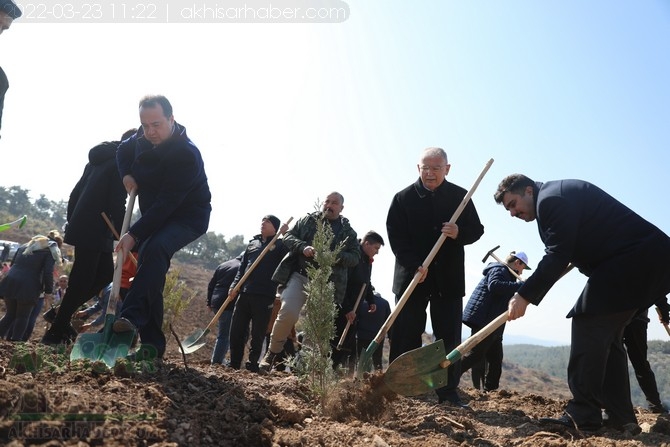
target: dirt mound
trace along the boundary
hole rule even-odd
[[[416,398],[397,396],[385,388],[382,374],[369,375],[362,382],[344,378],[324,402],[315,401],[305,383],[289,373],[256,374],[208,364],[214,338],[210,334],[207,346],[188,356],[186,366],[172,336],[164,363],[118,364],[112,372],[86,361],[68,362],[67,352],[53,353],[33,342],[22,346],[0,340],[0,440],[4,445],[135,446],[400,446],[555,447],[670,446],[670,415],[655,415],[643,409],[636,409],[643,433],[633,436],[604,428],[594,434],[541,426],[538,417],[561,415],[567,396],[554,392],[551,381],[540,380],[537,385],[524,388],[522,382],[504,382],[500,391],[485,393],[472,389],[465,377],[461,384],[463,398],[470,406],[469,410],[438,404],[433,392]],[[204,292],[211,273],[201,269],[184,280],[199,293],[174,327],[181,338],[206,325],[213,315],[204,307]],[[502,376],[519,377],[525,372],[520,370]],[[32,340],[38,340],[44,328],[37,328]]]
[[[595,434],[583,434],[573,430],[549,430],[537,422],[538,417],[559,415],[566,402],[536,394],[501,391],[484,393],[466,387],[461,395],[470,404],[470,410],[438,405],[433,394],[410,398],[394,395],[380,385],[384,375],[370,375],[363,381],[343,380],[322,406],[311,398],[307,386],[289,373],[258,374],[210,365],[205,361],[193,361],[185,368],[177,353],[169,353],[166,363],[149,365],[135,371],[98,371],[83,362],[57,364],[53,358],[28,364],[25,359],[40,359],[43,349],[36,345],[25,345],[33,354],[12,359],[17,348],[9,342],[0,342],[0,363],[4,368],[0,375],[0,438],[11,441],[10,445],[76,445],[301,446],[441,446],[450,445],[473,446],[670,446],[670,417],[655,415],[639,408],[638,418],[645,432],[634,437],[606,428]],[[30,367],[37,364],[41,367],[31,372]]]

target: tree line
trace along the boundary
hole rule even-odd
[[[49,199],[43,194],[31,201],[30,190],[24,189],[19,186],[0,187],[0,224],[15,220],[24,214],[28,216],[25,226],[20,229],[10,229],[0,234],[0,240],[7,240],[24,243],[37,234],[47,234],[50,230],[57,229],[62,232],[67,220],[67,200],[55,201]],[[210,231],[205,234],[175,254],[174,259],[180,262],[198,265],[210,270],[214,269],[221,263],[236,256],[246,248],[246,242],[243,235],[236,235],[226,240],[224,235]],[[139,218],[139,211],[134,212],[133,221]],[[72,255],[65,246],[65,256]]]

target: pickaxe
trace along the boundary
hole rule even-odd
[[[515,271],[505,262],[504,262],[499,258],[493,252],[499,248],[500,248],[500,245],[499,245],[488,251],[482,260],[483,264],[489,256],[493,257],[496,261],[506,266],[513,275],[518,279],[522,281],[523,281],[523,278]]]

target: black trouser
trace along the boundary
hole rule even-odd
[[[390,362],[403,353],[422,346],[422,335],[425,331],[426,319],[426,309],[430,301],[431,322],[436,340],[443,340],[447,354],[459,345],[461,341],[462,311],[463,306],[462,297],[446,297],[435,294],[426,294],[426,288],[417,288],[407,301],[395,320],[391,337]],[[448,368],[448,384],[444,387],[436,389],[436,394],[441,398],[450,398],[455,395],[455,391],[459,384],[460,376],[461,362],[457,362]],[[400,299],[401,295],[396,295],[396,304]]]
[[[384,339],[383,338],[378,347],[375,350],[372,355],[372,364],[375,370],[382,370],[382,363],[384,343]],[[357,359],[360,359],[361,353],[367,349],[374,339],[368,339],[358,338],[356,343],[357,345]],[[359,367],[361,366],[359,363]]]
[[[654,373],[647,359],[647,330],[648,322],[635,318],[631,322],[624,330],[623,343],[627,351],[628,357],[633,367],[639,385],[645,395],[647,402],[653,406],[660,406],[661,402]]]
[[[111,252],[101,252],[97,250],[89,250],[75,246],[75,258],[69,278],[67,290],[61,302],[51,330],[55,332],[64,333],[73,315],[80,306],[95,296],[112,281],[114,269],[113,257]]]
[[[338,305],[335,323],[335,337],[331,341],[333,368],[341,366],[347,369],[349,374],[353,374],[355,365],[356,353],[356,341],[355,337],[356,329],[354,323],[350,327],[341,348],[338,351],[337,346],[347,324],[346,314],[342,308]]]
[[[6,338],[11,341],[22,341],[23,336],[28,325],[31,313],[38,299],[28,300],[30,299],[15,299],[5,298],[6,312],[4,316],[0,321],[0,338]]]
[[[243,292],[238,296],[233,313],[230,332],[230,366],[239,370],[244,354],[244,350],[247,338],[249,324],[251,321],[251,338],[249,356],[249,361],[251,365],[257,365],[261,354],[268,324],[272,311],[274,300],[274,296],[270,295],[263,295],[247,293]]]
[[[483,359],[471,367],[473,368],[470,369],[473,387],[479,390],[481,389],[485,379],[487,363],[485,359]]]
[[[594,315],[580,314],[572,318],[572,339],[568,369],[568,383],[573,397],[568,403],[566,410],[578,425],[600,423],[602,419],[601,409],[605,409],[613,422],[617,424],[637,422],[631,400],[627,361],[627,357],[622,343],[623,333],[626,326],[637,311],[628,309],[627,311],[604,315]]]
[[[494,390],[498,388],[502,370],[502,362],[503,356],[502,339],[505,326],[504,324],[484,339],[471,350],[470,353],[463,357],[461,363],[461,375],[475,366],[485,361],[488,365],[487,371],[485,375],[484,386],[484,390]],[[482,328],[472,328],[471,334],[474,335],[482,329]]]

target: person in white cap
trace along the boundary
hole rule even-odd
[[[523,252],[510,252],[504,263],[496,262],[489,263],[483,270],[483,277],[473,292],[463,312],[463,323],[471,328],[472,335],[478,332],[501,314],[507,310],[509,300],[523,284],[512,272],[520,275],[524,269],[529,270],[527,255]],[[461,374],[471,369],[475,372],[475,367],[485,361],[488,365],[488,370],[484,376],[483,391],[491,391],[498,388],[502,370],[503,351],[502,342],[505,325],[503,324],[477,345],[462,359]]]

